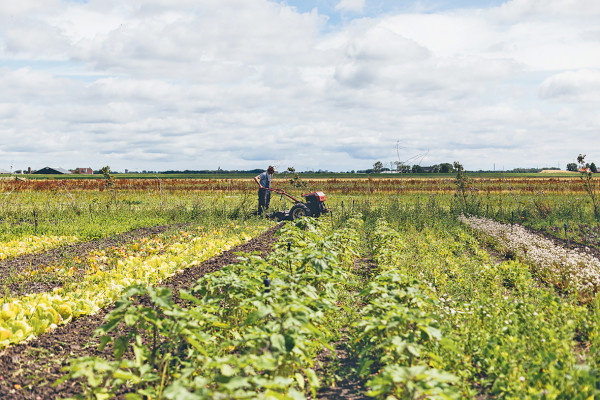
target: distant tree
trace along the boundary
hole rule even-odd
[[[420,173],[424,172],[423,168],[419,165],[416,164],[412,166],[411,171],[413,173]]]
[[[449,173],[453,172],[453,168],[452,164],[448,163],[442,163],[441,165],[440,163],[440,168],[439,172],[442,173]]]
[[[468,207],[469,202],[468,199],[469,179],[464,170],[463,165],[456,161],[452,164],[457,173],[455,184],[457,188],[455,195],[461,205],[463,212],[466,212]]]
[[[109,166],[104,166],[106,167],[101,168],[99,172],[104,175],[105,179],[109,180],[112,179],[111,172],[112,172]]]
[[[578,171],[578,167],[576,163],[568,163],[566,167],[567,169],[567,171],[577,172]]]
[[[383,163],[380,161],[378,161],[373,164],[373,166],[372,171],[375,173],[380,173],[383,169]]]
[[[104,166],[106,167],[101,168],[100,173],[104,175],[106,185],[114,190],[114,179],[113,175],[111,175],[112,172],[109,166]]]
[[[411,168],[410,165],[407,165],[402,162],[395,161],[394,164],[396,168],[395,169],[396,172],[403,173],[409,173],[411,172]]]
[[[594,162],[593,162],[591,163],[590,163],[589,167],[591,172],[593,173],[597,173],[598,171],[596,166]]]
[[[543,170],[547,170],[551,168],[542,168],[544,169],[536,168],[515,168],[511,170],[507,170],[504,172],[515,173],[538,173]]]

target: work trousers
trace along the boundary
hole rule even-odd
[[[258,191],[258,213],[262,215],[263,211],[269,208],[271,193],[269,190],[260,188]]]

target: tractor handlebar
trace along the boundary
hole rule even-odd
[[[287,197],[297,203],[301,203],[302,201],[294,197],[283,190],[282,189],[274,188],[263,188],[265,189],[274,192],[278,193]]]

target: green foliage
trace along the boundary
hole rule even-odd
[[[453,170],[453,165],[449,163],[441,163],[439,166],[440,169],[439,170],[440,173],[451,173],[455,170]]]
[[[11,195],[0,209],[0,242],[12,240],[33,235],[75,236],[83,241],[129,231],[137,228],[180,223],[189,223],[206,226],[219,225],[223,218],[234,219],[242,221],[253,218],[250,214],[254,207],[248,206],[248,196],[242,195],[200,194],[191,192],[185,193],[169,193],[143,192],[116,189],[107,191],[82,191],[72,192],[73,201],[63,192],[23,192]]]
[[[536,282],[527,265],[515,261],[493,264],[486,252],[480,250],[476,239],[459,226],[449,224],[445,231],[426,229],[396,231],[380,221],[374,235],[375,257],[379,265],[394,267],[421,285],[422,291],[430,300],[422,302],[423,316],[432,315],[443,339],[423,341],[419,362],[423,371],[429,371],[424,366],[444,371],[458,378],[447,381],[440,379],[438,388],[448,397],[459,392],[461,398],[474,398],[479,394],[504,398],[587,398],[598,395],[597,357],[593,354],[585,355],[575,349],[580,345],[573,340],[596,342],[598,322],[595,314],[571,299],[563,298]],[[371,384],[389,391],[408,372],[394,368],[396,378],[381,373]],[[440,396],[431,393],[408,393],[403,385],[397,385],[394,390],[403,390],[395,398],[422,398]]]
[[[336,312],[336,305],[344,288],[354,284],[348,271],[356,254],[357,232],[350,227],[325,235],[328,223],[302,219],[282,229],[281,240],[267,261],[251,255],[242,257],[241,262],[204,277],[188,292],[181,292],[179,297],[189,305],[181,306],[173,303],[169,290],[132,286],[108,316],[106,324],[97,331],[103,347],[112,342],[116,361],[112,364],[102,358],[73,360],[64,379],[94,375],[95,379],[82,381],[85,396],[92,398],[111,396],[126,386],[131,398],[147,397],[173,399],[182,396],[211,399],[228,398],[303,398],[306,391],[315,394],[320,382],[315,370],[315,357],[322,348],[331,346],[328,341],[338,336],[327,322]],[[118,326],[125,323],[127,335],[113,334]],[[271,279],[270,291],[266,291],[263,286],[265,275]],[[352,226],[360,225],[360,221],[353,221]]]
[[[414,173],[423,173],[424,171],[423,167],[417,164],[414,164],[411,169],[411,172]]]
[[[100,172],[104,177],[108,186],[113,186],[114,184],[114,178],[111,174],[111,170],[109,166],[104,166],[106,167],[101,168]]]
[[[380,161],[378,161],[373,164],[372,172],[373,171],[375,173],[380,173],[383,169],[384,167],[382,162]]]
[[[350,217],[339,221],[300,219],[284,226],[270,256],[264,260],[252,255],[242,255],[239,263],[205,276],[174,302],[169,292],[158,288],[132,287],[98,333],[103,346],[112,346],[116,359],[91,358],[71,361],[66,379],[81,379],[85,395],[93,399],[125,392],[129,398],[315,398],[317,388],[343,377],[365,381],[366,395],[382,399],[468,399],[477,398],[586,399],[600,396],[600,295],[586,306],[543,285],[532,266],[520,261],[493,260],[479,238],[456,220],[456,199],[449,196],[406,196],[357,198],[345,203],[360,219]],[[524,215],[523,208],[535,205],[526,198],[507,199],[485,196],[492,206],[485,211],[503,220]],[[342,341],[357,366],[343,372],[320,364],[324,348],[332,352]],[[548,196],[539,198],[550,207],[547,222],[568,208]],[[357,257],[370,257],[375,265],[361,272],[353,266]],[[271,282],[268,292],[265,288],[265,277]],[[533,207],[527,215],[533,219]]]

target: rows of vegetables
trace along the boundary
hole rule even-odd
[[[91,253],[87,258],[74,264],[71,259],[69,266],[56,265],[51,267],[51,271],[35,269],[27,269],[14,279],[23,282],[37,278],[37,274],[53,275],[61,280],[62,285],[47,292],[13,296],[4,294],[0,299],[0,349],[55,329],[58,325],[67,323],[73,318],[94,313],[112,303],[121,296],[124,289],[133,284],[156,285],[177,272],[197,264],[258,234],[267,224],[263,221],[247,221],[237,223],[229,222],[223,223],[220,227],[211,229],[191,228],[149,238],[144,238],[115,248],[102,250]],[[24,244],[29,243],[26,237]],[[27,247],[23,245],[15,248]]]
[[[453,216],[435,195],[401,202],[349,200],[336,206],[336,218],[290,222],[281,231],[273,252],[265,259],[246,254],[239,263],[205,276],[186,292],[172,293],[159,286],[166,278],[258,234],[269,224],[261,219],[221,220],[211,228],[192,228],[140,240],[47,270],[33,269],[22,271],[19,282],[52,274],[64,284],[51,292],[0,297],[0,349],[31,338],[118,301],[103,327],[97,331],[103,347],[112,348],[112,356],[72,360],[64,378],[82,382],[82,398],[101,399],[124,393],[131,399],[318,398],[320,388],[360,380],[367,396],[390,399],[458,398],[494,398],[587,399],[600,395],[600,300],[597,296],[600,268],[593,257],[558,247],[514,226],[499,224],[488,219]],[[22,235],[3,243],[0,259],[45,250],[78,240],[70,235]],[[336,362],[336,351],[351,358],[350,368]],[[204,209],[201,205],[183,210],[191,216]],[[217,208],[221,216],[234,212],[219,203]],[[87,207],[85,217],[94,222],[99,217]],[[162,192],[155,208],[163,209]],[[494,208],[487,207],[485,214],[493,215]]]
[[[129,398],[203,398],[207,399],[232,398],[303,398],[310,393],[314,396],[321,383],[317,372],[319,355],[325,347],[333,350],[332,343],[340,339],[341,331],[348,321],[348,315],[339,314],[345,303],[351,303],[346,293],[356,289],[357,281],[352,272],[359,248],[358,220],[352,220],[343,228],[327,234],[329,222],[304,219],[281,229],[280,238],[267,260],[249,255],[238,263],[202,277],[189,291],[183,291],[177,296],[186,301],[183,305],[176,303],[168,290],[143,286],[133,286],[117,303],[117,309],[109,315],[106,325],[99,329],[102,345],[113,345],[115,359],[85,358],[72,361],[66,378],[83,378],[84,398],[107,398],[122,391],[129,391]],[[128,326],[128,334],[114,334],[121,320]],[[150,299],[150,304],[137,301],[141,297]]]
[[[435,390],[449,397],[468,398],[495,396],[501,398],[588,399],[599,395],[598,355],[599,303],[596,299],[584,305],[574,296],[560,295],[551,287],[543,287],[533,265],[514,260],[492,260],[476,238],[465,226],[446,224],[442,231],[436,224],[417,231],[410,228],[395,230],[382,223],[376,239],[382,243],[377,254],[378,263],[389,266],[422,288],[427,300],[416,299],[422,310],[420,318],[430,317],[424,321],[436,321],[437,334],[421,335],[420,339],[425,341],[423,349],[415,351],[403,343],[393,348],[403,352],[408,365],[422,364],[452,374],[454,385],[448,386],[448,375],[441,380],[423,373],[418,374],[403,366],[391,368],[395,373],[380,385],[382,389],[394,390],[398,398],[415,398]],[[419,326],[421,319],[412,323]]]
[[[334,228],[328,220],[302,219],[283,228],[272,253],[265,259],[246,254],[238,263],[202,278],[190,290],[173,293],[163,288],[145,285],[131,285],[99,331],[102,346],[112,348],[111,358],[91,357],[72,360],[63,380],[78,379],[82,384],[82,398],[106,398],[123,393],[130,399],[317,398],[321,387],[359,380],[367,396],[389,399],[447,398],[451,399],[496,398],[587,399],[600,395],[598,366],[600,345],[600,301],[593,297],[582,298],[544,283],[550,272],[546,270],[543,281],[531,260],[494,260],[483,246],[482,233],[455,219],[437,215],[427,221],[398,218],[387,212],[370,212],[350,218]],[[332,361],[342,348],[351,360],[350,369]]]

